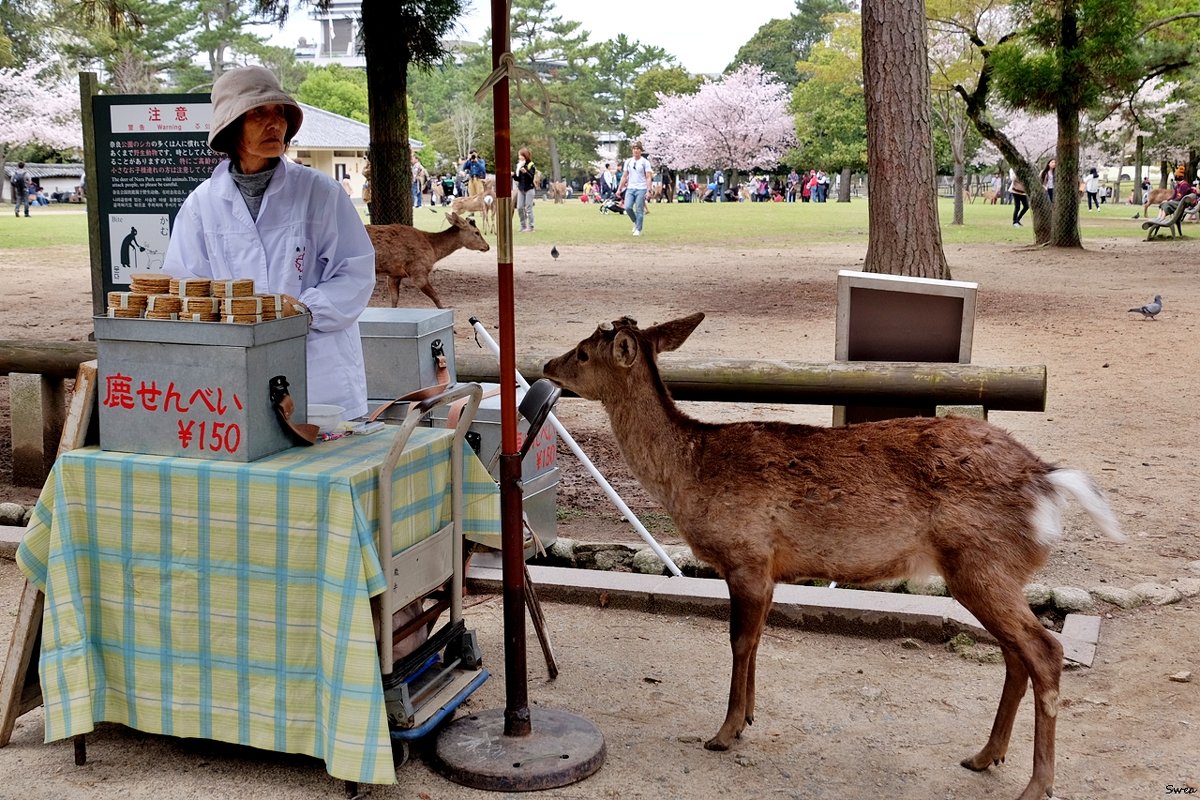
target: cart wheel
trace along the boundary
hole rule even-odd
[[[403,767],[408,761],[410,757],[410,743],[406,740],[393,740],[393,760],[394,766],[397,771]]]

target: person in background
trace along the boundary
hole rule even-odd
[[[1100,183],[1097,170],[1094,166],[1085,178],[1084,183],[1084,188],[1087,196],[1088,204],[1088,211],[1093,210],[1093,204],[1095,210],[1099,211],[1101,204],[1099,199]]]
[[[348,196],[352,197],[353,193],[352,185],[351,180],[348,174],[343,176],[340,182],[341,186]]]
[[[21,206],[24,205],[24,216],[29,217],[30,205],[28,189],[32,181],[24,161],[19,161],[16,169],[11,180],[11,187],[14,205],[14,216],[19,218]]]
[[[615,169],[611,163],[606,162],[601,177],[601,199],[609,199],[615,195],[617,183],[617,178]]]
[[[1174,185],[1171,198],[1159,205],[1160,213],[1155,221],[1159,222],[1163,221],[1171,216],[1187,196],[1195,193],[1195,191],[1182,173],[1177,173],[1178,177]],[[1195,205],[1194,201],[1188,205]]]
[[[484,182],[487,175],[486,162],[472,149],[462,165],[462,170],[466,175],[468,179],[467,191],[469,196],[481,195],[484,191]]]
[[[415,152],[411,154],[411,191],[413,208],[422,208],[424,188],[429,176],[426,170],[419,160]]]
[[[1023,184],[1017,177],[1014,170],[1010,169],[1009,175],[1010,187],[1010,193],[1012,197],[1013,208],[1012,223],[1014,227],[1022,227],[1021,220],[1029,208],[1029,203],[1025,188]]]
[[[534,232],[534,204],[536,188],[535,184],[536,168],[532,161],[531,152],[528,147],[521,147],[518,152],[518,161],[513,176],[517,186],[517,194],[516,205],[521,226],[519,232]]]
[[[373,197],[370,179],[371,175],[371,167],[369,153],[365,158],[365,162],[362,169],[363,183],[361,192],[363,203],[367,210],[367,218],[369,224],[372,219],[372,201]]]
[[[646,195],[654,173],[647,159],[643,158],[640,141],[632,144],[632,157],[625,161],[622,179],[617,191],[618,196],[624,192],[624,204],[626,213],[634,223],[632,232],[632,236],[641,236],[644,220]]]
[[[1040,178],[1043,186],[1051,202],[1053,202],[1055,185],[1055,181],[1056,159],[1050,159],[1040,174]]]
[[[226,71],[212,85],[212,122],[208,140],[210,148],[228,156],[185,200],[175,220],[162,271],[178,278],[196,277],[220,280],[253,278],[256,293],[278,294],[310,318],[306,344],[308,402],[342,405],[344,420],[362,416],[367,412],[366,380],[358,321],[375,288],[375,253],[357,211],[339,183],[317,170],[301,168],[282,156],[303,122],[302,108],[283,91],[272,71],[255,65]]]

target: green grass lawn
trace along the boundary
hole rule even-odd
[[[728,245],[753,248],[812,243],[866,242],[868,227],[868,202],[859,198],[848,204],[756,203],[650,204],[641,241],[659,246]],[[595,244],[632,239],[629,219],[601,213],[597,205],[572,200],[560,205],[540,199],[535,206],[536,234],[515,234],[515,244]],[[87,220],[81,206],[55,207],[35,208],[29,220],[0,212],[0,250],[33,250],[51,246],[87,244]],[[1011,206],[987,205],[980,201],[965,206],[963,226],[952,225],[953,207],[951,200],[942,199],[939,210],[945,245],[991,243],[1019,245],[1032,242],[1031,217],[1025,216],[1026,227],[1018,229],[1011,226]],[[1136,209],[1127,205],[1105,206],[1098,212],[1080,211],[1082,234],[1085,246],[1090,238],[1143,238],[1140,222],[1130,219]],[[442,207],[432,214],[427,206],[414,211],[414,223],[423,230],[438,230],[446,226]]]
[[[34,207],[29,218],[17,218],[11,213],[12,205],[0,205],[0,250],[35,250],[46,247],[68,245],[87,245],[88,239],[86,211],[82,205]]]

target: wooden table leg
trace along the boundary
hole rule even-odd
[[[17,718],[41,705],[42,699],[35,657],[36,645],[41,628],[44,594],[26,579],[19,602],[16,623],[3,669],[0,673],[0,747],[6,746],[10,740]]]

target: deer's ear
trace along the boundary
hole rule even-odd
[[[638,356],[638,343],[636,338],[626,330],[619,330],[614,337],[612,344],[612,351],[614,359],[618,365],[627,368],[632,367]]]
[[[672,351],[678,349],[686,340],[704,318],[704,313],[698,312],[689,316],[667,322],[646,329],[642,332],[655,344],[656,352]]]

